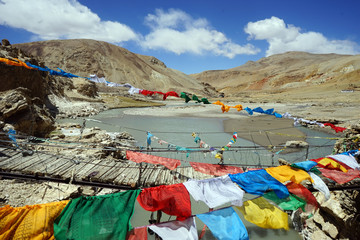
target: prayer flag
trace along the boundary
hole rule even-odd
[[[340,184],[343,184],[348,182],[356,178],[360,178],[360,172],[359,170],[349,169],[347,173],[343,172],[334,170],[326,169],[320,169],[322,175]]]
[[[54,235],[57,240],[66,239],[79,239],[83,240],[90,239],[125,239],[128,231],[132,228],[130,221],[134,211],[134,204],[140,190],[128,190],[128,191],[105,195],[86,197],[81,197],[71,200],[54,223]]]
[[[311,211],[318,208],[318,203],[316,199],[313,195],[307,188],[300,184],[298,184],[294,182],[289,182],[291,183],[286,184],[287,189],[288,187],[289,192],[297,196],[305,201],[306,201],[307,205],[305,206],[305,210],[307,211]]]
[[[239,216],[237,214],[232,207],[229,207],[218,210],[202,214],[196,215],[202,222],[208,226],[215,238],[223,240],[247,240],[249,239],[247,231]]]
[[[177,168],[177,167],[181,165],[181,161],[179,160],[162,157],[158,156],[150,155],[138,152],[128,151],[126,151],[126,155],[127,159],[133,161],[137,163],[144,162],[150,163],[153,164],[160,164],[171,170],[173,170]]]
[[[191,180],[183,183],[186,188],[193,198],[197,201],[201,200],[207,204],[210,208],[214,208],[226,203],[230,202],[234,205],[241,206],[242,204],[242,200],[244,195],[244,191],[238,187],[235,183],[232,182],[228,175],[223,176],[215,178],[200,180]]]
[[[285,185],[280,182],[274,178],[263,169],[258,170],[250,171],[244,173],[234,174],[229,174],[229,176],[233,182],[237,183],[245,192],[257,195],[263,195],[266,191],[270,190],[274,190],[276,194],[279,198],[285,198],[289,196],[289,193]]]
[[[284,228],[285,230],[289,230],[288,221],[288,216],[287,214],[268,202],[267,200],[262,197],[258,197],[258,198],[244,202],[243,206],[237,208],[244,214],[244,218],[248,221],[262,228],[273,229],[279,229]]]
[[[283,210],[291,210],[293,211],[299,209],[297,208],[302,208],[304,212],[305,210],[305,208],[306,202],[300,198],[295,195],[291,194],[290,194],[288,198],[280,199],[273,191],[269,191],[271,192],[268,192],[263,195],[264,197],[265,198],[272,201]]]
[[[20,207],[15,208],[8,205],[0,208],[0,239],[54,239],[54,235],[53,224],[55,220],[60,214],[69,201],[70,200],[64,200],[64,201],[42,204]]]
[[[199,240],[195,221],[195,217],[190,217],[182,221],[172,221],[149,226],[149,228],[157,234],[164,240],[172,240],[176,239],[183,240]]]
[[[190,164],[195,170],[209,175],[220,176],[225,175],[230,173],[233,174],[239,173],[243,173],[243,169],[239,167],[222,165],[213,164],[205,163],[194,162],[190,162]]]
[[[293,167],[287,165],[283,165],[283,166],[272,167],[264,169],[270,174],[270,175],[279,181],[283,183],[287,181],[291,181],[296,183],[300,183],[305,180],[309,180],[310,182],[314,182],[313,181],[310,176],[306,171],[296,168],[291,168]]]
[[[302,161],[304,162],[299,162],[291,164],[291,167],[297,168],[307,171],[307,172],[315,166],[317,165],[317,162],[311,161]]]
[[[191,206],[190,197],[189,193],[183,184],[179,183],[180,184],[167,185],[163,185],[156,187],[146,188],[142,190],[137,199],[139,203],[145,210],[154,212],[160,210],[169,215],[173,215],[177,216],[177,220],[183,220],[191,216]]]

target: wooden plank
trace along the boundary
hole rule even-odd
[[[10,170],[10,171],[15,167],[25,162],[35,158],[36,157],[29,157],[31,158],[27,157],[25,158],[21,155],[23,154],[18,154],[20,155],[16,155],[16,156],[11,158],[11,161],[8,161],[6,165],[1,166],[3,169]]]
[[[22,157],[23,156],[18,154],[16,155],[12,156],[14,157],[2,159],[0,162],[0,169],[8,169],[7,165],[12,163],[13,159],[18,157],[18,156]]]
[[[106,172],[99,178],[100,181],[114,183],[114,180],[121,174],[126,171],[126,169],[128,166],[128,164],[124,164],[120,162],[115,162],[115,164]]]
[[[127,169],[126,167],[122,173],[121,173],[124,177],[120,183],[120,181],[117,183],[115,184],[124,185],[132,185],[128,182],[130,182],[131,177],[139,173],[139,169],[134,167],[129,168],[128,166]],[[115,177],[114,181],[116,179]]]
[[[57,156],[52,162],[46,162],[46,163],[42,165],[36,165],[38,166],[34,167],[34,170],[33,170],[35,174],[39,174],[43,176],[48,174],[49,172],[53,172],[53,171],[64,163],[64,159],[60,158],[62,157]]]
[[[155,180],[159,174],[161,170],[161,168],[155,168],[148,179],[147,183],[146,181],[146,186],[155,186]]]
[[[139,175],[139,171],[140,170],[136,169],[133,168],[131,172],[131,175],[128,176],[128,181],[127,185],[132,186],[130,187],[134,187],[136,186]]]
[[[67,162],[70,160],[62,158],[61,157],[60,155],[56,160],[48,164],[47,164],[37,171],[39,173],[44,173],[46,175],[51,175],[58,170]]]
[[[101,160],[97,159],[96,159],[92,161],[82,161],[81,164],[75,166],[74,170],[75,178],[78,179],[88,179],[89,174],[90,174],[96,171],[96,169],[98,169],[100,168],[97,164],[101,163]],[[66,173],[63,177],[67,177]],[[90,172],[88,171],[93,170]],[[70,175],[69,177],[71,177]]]
[[[52,172],[49,171],[49,174],[54,177],[58,177],[62,178],[62,174],[63,176],[65,172],[70,171],[71,171],[73,166],[76,165],[75,163],[67,159],[64,159],[63,165],[59,167],[55,170]]]
[[[117,162],[113,161],[103,161],[101,162],[102,168],[98,169],[99,173],[92,178],[93,180],[97,181],[104,182],[103,180],[107,174],[111,171],[114,166],[116,166]]]
[[[106,182],[111,182],[113,183],[116,178],[121,174],[124,174],[126,176],[128,174],[127,172],[129,165],[127,164],[123,164],[119,162],[117,162],[115,166],[111,169],[104,178],[104,180],[106,176]]]
[[[37,158],[40,160],[36,161],[35,160],[28,164],[24,164],[26,165],[22,166],[22,169],[18,169],[22,172],[26,174],[36,174],[36,170],[40,168],[45,164],[52,163],[50,162],[56,161],[57,157],[53,156],[49,158],[47,156],[42,158],[41,157]],[[42,172],[41,174],[43,175]]]
[[[103,167],[102,165],[100,166],[97,164],[101,164],[102,160],[101,159],[97,159],[91,162],[83,163],[86,165],[82,166],[76,167],[75,171],[76,173],[75,177],[78,179],[85,180],[91,179],[100,173],[100,171]]]
[[[142,166],[146,166],[146,167],[143,172],[140,180],[140,184],[141,186],[145,186],[145,184],[150,175],[153,170],[154,166],[149,164],[146,164]]]
[[[155,180],[155,184],[156,186],[163,185],[168,185],[168,183],[164,184],[162,184],[166,181],[164,181],[164,177],[169,170],[170,169],[164,168],[163,167],[159,174]]]

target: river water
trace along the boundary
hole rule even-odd
[[[155,136],[160,139],[177,146],[192,148],[198,147],[191,135],[192,132],[197,132],[203,141],[211,146],[218,147],[224,146],[230,141],[232,134],[228,133],[224,133],[223,122],[224,119],[220,118],[170,117],[136,116],[124,114],[125,109],[113,109],[88,118],[86,122],[86,127],[98,127],[110,132],[120,132],[125,131],[133,135],[137,142],[137,146],[146,147],[147,132],[151,132]],[[265,166],[277,163],[277,159],[280,157],[290,162],[295,162],[304,161],[306,157],[309,159],[322,157],[332,153],[332,147],[335,140],[330,140],[325,138],[335,136],[305,128],[299,127],[307,136],[306,141],[311,145],[329,145],[325,147],[315,147],[289,154],[275,154],[260,146],[239,137],[237,141],[233,146],[252,147],[251,149],[238,149],[235,151],[224,151],[224,158],[225,164],[242,164],[258,166]],[[248,231],[250,239],[275,239],[279,240],[292,239],[301,239],[299,235],[295,230],[291,229],[287,231],[283,230],[263,229],[255,225],[244,220],[243,215],[235,208]],[[219,160],[214,158],[210,153],[205,154],[198,152],[194,152],[189,154],[173,152],[155,152],[154,155],[189,161],[213,163],[218,163]],[[150,212],[146,211],[136,202],[134,215],[132,219],[133,228],[149,224]],[[208,208],[204,203],[194,201],[191,197],[192,201],[192,213],[196,214],[208,212]],[[83,119],[60,119],[59,123],[71,122],[82,124]],[[157,141],[153,141],[151,145],[154,148],[165,148],[168,146],[160,145]],[[197,217],[196,222],[199,234],[204,225]],[[208,229],[203,239],[215,239]],[[163,214],[161,220],[162,222],[176,219]],[[244,201],[254,197],[246,193]],[[150,239],[154,239],[154,235],[148,235]],[[323,138],[313,138],[315,135]],[[292,227],[290,221],[288,226]]]

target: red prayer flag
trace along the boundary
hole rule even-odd
[[[334,170],[324,169],[318,169],[321,171],[322,175],[340,184],[343,184],[348,182],[356,178],[360,178],[360,171],[358,170],[353,169],[349,169],[347,173],[343,172]]]
[[[178,97],[179,99],[179,95],[174,91],[170,91],[166,93],[165,93],[163,97],[163,100],[166,100],[167,97],[170,96]]]
[[[292,182],[286,184],[286,188],[287,187],[289,192],[299,197],[305,201],[306,201],[307,205],[305,206],[305,210],[308,211],[310,211],[319,207],[318,203],[316,199],[310,191],[305,187],[303,185]]]
[[[201,172],[205,174],[219,176],[230,174],[243,173],[243,169],[239,167],[231,166],[220,165],[214,164],[202,163],[194,162],[190,162],[190,164],[194,169],[195,170]]]
[[[335,133],[340,132],[344,132],[342,131],[346,130],[346,128],[340,127],[338,127],[330,123],[325,123],[322,125],[327,126],[329,126],[337,132]]]
[[[144,227],[135,228],[128,232],[128,234],[126,240],[147,240],[147,228],[146,226]]]
[[[160,210],[169,215],[177,216],[177,220],[181,221],[191,216],[191,204],[190,197],[189,193],[184,185],[181,182],[180,184],[166,185],[155,187],[143,189],[139,195],[137,199],[139,203],[145,210],[150,211],[156,211]]]
[[[133,161],[137,163],[144,162],[145,162],[153,164],[160,164],[171,170],[173,170],[177,168],[177,167],[181,165],[181,161],[179,160],[162,157],[151,155],[146,154],[138,152],[128,151],[126,151],[126,155],[127,159]]]

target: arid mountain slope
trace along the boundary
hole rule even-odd
[[[355,95],[360,89],[360,55],[313,54],[302,52],[290,52],[263,58],[255,62],[250,61],[243,65],[238,67],[226,70],[208,71],[191,75],[200,81],[209,83],[227,96],[240,97],[250,96],[262,98],[270,100],[293,100],[310,99],[314,97],[328,98],[334,95],[343,95],[340,90],[355,90]]]
[[[210,88],[205,88],[204,85],[185,74],[173,69],[167,68],[165,64],[154,57],[141,55],[133,53],[121,47],[104,42],[92,40],[80,39],[72,40],[56,40],[26,43],[13,45],[32,55],[38,57],[43,60],[46,66],[53,69],[60,68],[68,72],[82,76],[87,77],[91,74],[96,74],[100,77],[105,76],[107,81],[119,83],[129,83],[136,87],[150,90],[171,91],[175,91],[179,92],[184,91],[210,96],[216,93]]]

